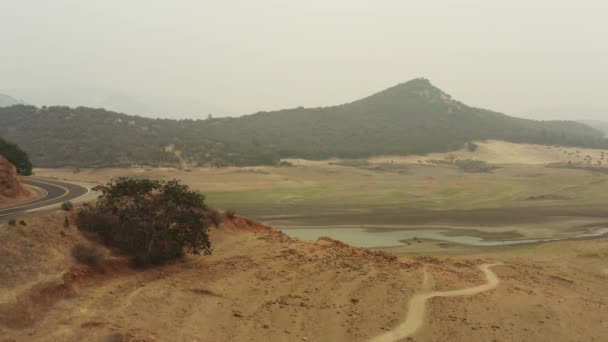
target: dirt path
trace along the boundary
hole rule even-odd
[[[500,282],[498,276],[489,268],[500,264],[496,263],[494,264],[483,264],[479,266],[485,275],[487,280],[486,284],[458,290],[426,292],[426,291],[414,295],[410,302],[407,316],[404,322],[391,331],[378,336],[370,340],[373,342],[391,342],[400,340],[410,336],[418,330],[423,325],[425,316],[425,305],[427,300],[434,297],[449,297],[473,295],[496,288]],[[423,287],[424,289],[428,283],[428,278],[425,271],[425,277]]]

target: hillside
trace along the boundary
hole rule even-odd
[[[388,89],[361,100],[339,106],[310,109],[299,108],[274,112],[264,112],[236,119],[221,121],[206,132],[208,136],[229,141],[245,141],[246,137],[263,146],[275,146],[281,157],[299,157],[313,159],[332,157],[364,157],[382,154],[406,154],[436,152],[459,149],[467,141],[490,139],[503,140],[512,142],[584,146],[608,146],[608,142],[601,140],[602,134],[580,123],[561,121],[547,121],[543,122],[516,118],[490,111],[467,106],[455,100],[425,79],[416,79]]]
[[[592,120],[582,120],[581,122],[594,128],[601,131],[607,136],[608,136],[608,121]]]
[[[23,187],[17,175],[16,168],[1,155],[0,156],[0,204],[2,204],[20,200],[28,197],[31,193],[24,187]]]
[[[538,121],[515,118],[503,114],[468,106],[455,100],[425,79],[414,79],[358,101],[337,106],[318,108],[300,108],[269,112],[262,112],[241,117],[204,120],[164,120],[125,115],[100,109],[85,108],[16,106],[0,109],[0,134],[18,143],[30,154],[35,165],[41,167],[67,166],[84,167],[147,165],[267,165],[276,163],[280,158],[297,158],[320,159],[331,157],[365,157],[390,154],[406,155],[457,150],[469,141],[491,139],[513,142],[586,147],[608,147],[608,142],[600,132],[581,123],[562,121]]]
[[[18,173],[24,175],[31,175],[32,171],[32,165],[30,161],[27,153],[23,151],[20,147],[15,144],[9,142],[0,137],[0,156],[2,156],[15,166]]]
[[[78,264],[70,254],[74,246],[88,242],[75,226],[64,227],[65,212],[57,212],[26,218],[27,226],[10,227],[0,221],[0,294],[0,335],[8,341],[364,341],[397,329],[410,315],[409,304],[416,295],[434,290],[460,290],[483,284],[484,278],[477,266],[483,263],[498,262],[505,263],[492,268],[500,282],[496,288],[476,295],[436,298],[428,302],[420,330],[408,340],[425,341],[601,341],[608,331],[605,321],[608,245],[606,241],[570,241],[523,248],[512,254],[504,251],[453,257],[398,257],[386,253],[355,248],[327,238],[311,242],[294,240],[244,217],[223,220],[220,229],[212,229],[213,256],[187,257],[184,261],[154,268],[132,269],[121,257],[111,256],[98,268]]]

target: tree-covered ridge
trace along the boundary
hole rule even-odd
[[[267,159],[261,149],[256,149],[248,145],[243,147],[211,139],[197,129],[197,123],[192,120],[180,120],[152,119],[127,115],[99,109],[81,107],[73,108],[59,106],[38,108],[31,106],[15,106],[7,108],[0,108],[0,133],[20,143],[30,154],[36,166],[47,167],[63,166],[96,167],[143,165],[178,165],[181,157],[186,158],[188,163],[222,165],[273,164],[277,159]]]
[[[9,162],[15,166],[18,173],[22,175],[31,175],[32,171],[32,164],[29,159],[28,155],[15,144],[10,143],[0,137],[0,155],[7,159]]]
[[[85,166],[174,165],[186,163],[192,165],[252,165],[275,164],[280,158],[293,157],[320,159],[331,157],[345,157],[352,158],[386,154],[417,154],[458,149],[468,142],[476,140],[495,139],[519,143],[526,143],[607,148],[608,144],[602,133],[583,124],[569,121],[537,121],[517,118],[486,110],[470,107],[455,100],[423,79],[416,79],[354,102],[337,106],[318,108],[300,108],[258,113],[237,118],[226,118],[202,120],[182,120],[152,119],[116,113],[100,109],[85,108],[16,106],[0,109],[0,134],[17,142],[30,154],[35,164],[41,166]]]

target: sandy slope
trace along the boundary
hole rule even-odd
[[[491,290],[497,287],[500,281],[496,274],[489,269],[499,264],[482,264],[479,267],[486,277],[487,283],[480,285],[457,290],[443,291],[433,291],[431,292],[425,291],[415,294],[410,301],[408,308],[408,313],[405,321],[390,331],[376,337],[371,340],[373,342],[394,342],[408,337],[412,335],[423,326],[425,318],[426,308],[426,301],[435,297],[449,297],[468,296]],[[423,287],[428,287],[428,274],[425,270],[424,277],[424,282]]]
[[[584,161],[586,157],[591,158],[591,163],[596,164],[599,160],[603,164],[608,164],[608,151],[604,150],[569,147],[563,147],[529,144],[518,144],[501,141],[490,140],[476,143],[479,147],[476,151],[472,152],[465,149],[447,153],[433,153],[422,156],[418,155],[404,156],[388,156],[372,158],[371,161],[376,162],[388,162],[392,161],[397,162],[416,163],[420,162],[425,163],[430,160],[444,160],[449,157],[456,159],[470,159],[481,160],[495,164],[534,164],[538,165],[551,163],[572,161],[574,163],[579,163]]]
[[[416,261],[405,263],[390,255],[357,249],[329,240],[323,240],[316,244],[293,241],[279,234],[254,227],[246,227],[247,223],[238,222],[238,229],[229,224],[214,232],[214,256],[193,258],[185,262],[145,271],[112,268],[105,274],[95,275],[79,269],[73,270],[66,279],[77,279],[76,286],[70,285],[71,290],[51,298],[39,293],[56,293],[62,281],[51,275],[37,278],[47,280],[25,288],[18,286],[4,288],[6,300],[0,305],[0,331],[6,336],[20,340],[100,341],[119,336],[133,336],[150,340],[167,341],[248,341],[253,340],[288,341],[296,339],[347,341],[364,340],[381,328],[387,329],[404,315],[411,288],[415,288],[421,275]],[[46,266],[38,271],[45,272]]]

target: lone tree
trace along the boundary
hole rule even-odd
[[[207,228],[202,221],[205,217],[204,195],[197,191],[190,190],[188,186],[181,184],[178,180],[164,181],[145,179],[120,178],[116,181],[94,188],[102,193],[94,206],[84,207],[79,213],[79,224],[80,228],[100,235],[108,246],[113,247],[132,257],[139,264],[152,264],[182,257],[185,252],[192,254],[211,254],[211,248]]]

